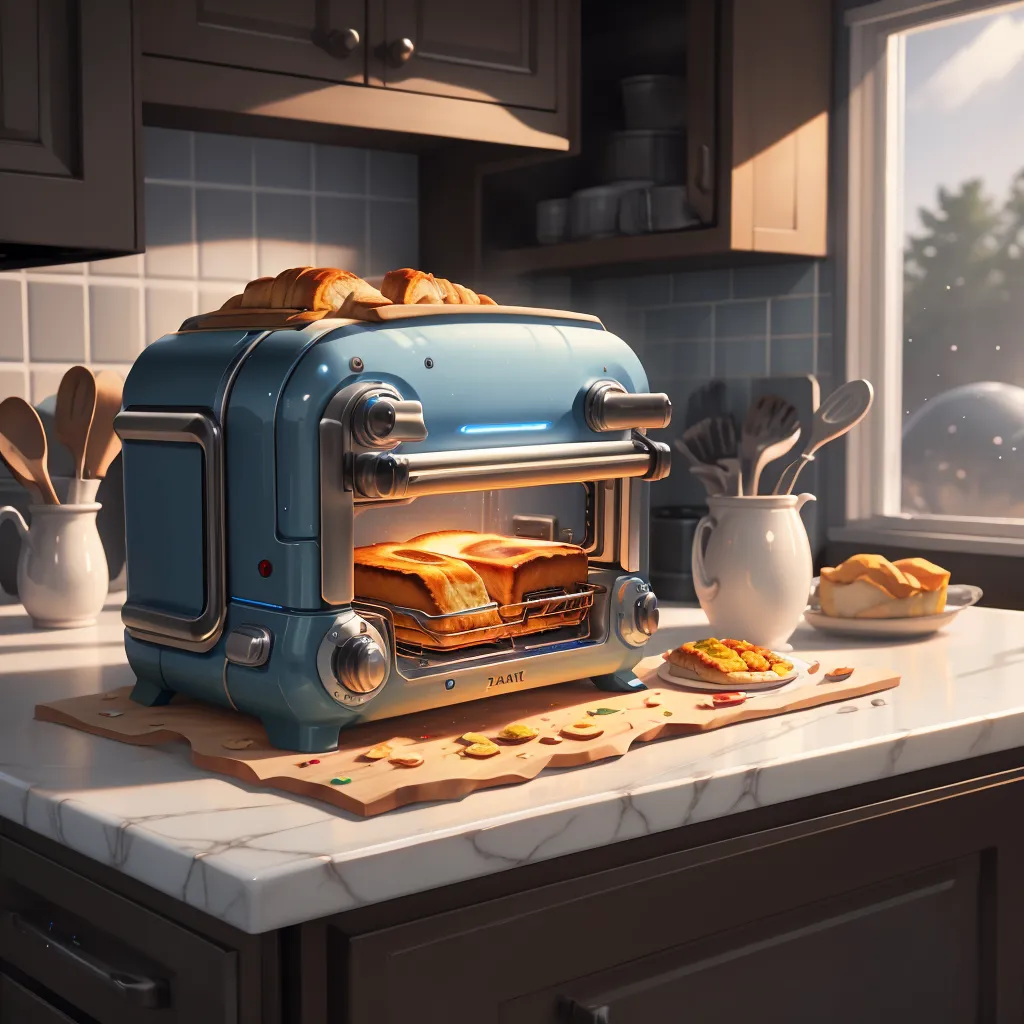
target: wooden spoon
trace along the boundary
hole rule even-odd
[[[85,479],[103,479],[110,465],[120,450],[121,442],[114,430],[114,419],[120,410],[122,401],[123,381],[119,375],[111,371],[100,371],[95,378],[96,396],[95,411],[89,433],[85,456],[84,475]]]
[[[59,501],[52,485],[47,468],[47,442],[44,427],[37,411],[26,401],[19,397],[9,397],[0,403],[0,453],[14,476],[32,492],[29,481],[38,491],[43,503],[57,505]]]
[[[83,479],[87,444],[96,408],[97,396],[96,381],[92,371],[83,366],[74,366],[66,372],[60,383],[56,398],[55,419],[55,434],[70,451],[74,460],[76,478]]]

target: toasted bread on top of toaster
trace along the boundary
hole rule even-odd
[[[565,543],[464,531],[440,531],[416,537],[407,542],[407,546],[460,559],[479,574],[490,597],[501,605],[519,604],[529,594],[547,590],[562,589],[571,591],[586,583],[588,576],[588,559],[582,547]]]
[[[396,304],[409,305],[422,303],[431,304],[443,303],[445,293],[437,284],[432,275],[410,268],[401,268],[388,272],[385,276],[381,289],[382,294]]]
[[[470,609],[476,609],[492,603],[480,575],[462,560],[401,543],[388,542],[356,548],[354,552],[354,590],[356,599],[379,601],[393,606],[418,610],[432,616],[443,615],[449,617],[431,624],[431,628],[443,634],[472,628],[500,625],[502,621],[494,608],[468,615],[455,614]]]
[[[335,268],[296,267],[283,271],[275,277],[263,277],[249,283],[241,296],[232,296],[220,308],[225,311],[240,308],[268,310],[277,309],[306,310],[322,313],[335,312],[342,316],[357,316],[359,312],[392,304],[377,289],[353,273]]]
[[[439,278],[435,278],[435,283],[442,295],[442,299],[445,304],[461,304],[461,300],[456,286],[446,279]]]
[[[479,295],[469,288],[442,278],[436,278],[430,274],[410,268],[403,268],[389,272],[384,278],[380,292],[394,303],[404,305],[421,304],[486,305],[498,305],[493,299],[485,295]]]
[[[251,281],[247,284],[241,297],[240,307],[249,308],[267,309],[271,308],[271,296],[275,277],[261,277]],[[234,300],[234,296],[221,308],[234,308],[230,305]]]

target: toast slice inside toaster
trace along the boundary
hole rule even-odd
[[[524,601],[528,595],[546,591],[561,590],[572,592],[588,581],[588,561],[584,550],[576,545],[535,539],[465,531],[440,531],[413,537],[407,546],[461,559],[479,575],[491,599],[501,606],[515,605]]]
[[[430,623],[430,629],[439,634],[451,634],[473,629],[501,626],[502,621],[479,575],[462,560],[399,543],[381,543],[354,549],[354,587],[356,599],[380,602],[398,609],[410,609],[435,618]],[[395,618],[396,629],[418,627],[415,618],[396,612]],[[459,614],[473,609],[485,609],[467,614]]]

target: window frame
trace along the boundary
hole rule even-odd
[[[893,466],[892,446],[902,433],[902,293],[904,240],[902,198],[903,163],[901,114],[903,109],[905,41],[897,34],[957,17],[982,15],[1017,6],[1017,0],[881,0],[845,11],[849,50],[845,275],[846,379],[867,378],[875,386],[875,406],[871,414],[846,438],[845,527],[830,530],[830,539],[900,543],[906,539],[952,550],[994,546],[1024,554],[1024,520],[912,515],[902,512],[899,460]]]

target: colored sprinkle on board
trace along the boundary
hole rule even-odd
[[[113,718],[114,717],[119,717],[123,715],[123,712],[117,711],[100,711],[99,715],[103,717]]]
[[[661,702],[649,697],[644,700],[645,707],[652,708],[660,706]]]
[[[307,761],[299,763],[298,766],[300,768],[305,768],[311,766],[320,765],[320,759],[312,759]]]
[[[724,693],[715,693],[712,698],[712,703],[714,707],[726,707],[740,704],[746,701],[747,695],[742,692],[728,692]]]
[[[409,755],[411,756],[395,757],[389,759],[389,763],[397,767],[408,768],[413,768],[418,767],[424,763],[423,757],[416,755]]]
[[[345,785],[351,783],[351,778],[347,777],[335,777],[330,780],[330,785]]]
[[[673,714],[673,712],[667,710],[662,713],[664,717],[671,717]]]
[[[618,709],[603,707],[595,709],[586,711],[589,716],[600,716],[618,713]]]
[[[850,667],[840,667],[832,670],[825,675],[825,680],[831,682],[839,682],[849,678],[853,674],[854,669]]]
[[[506,742],[515,743],[519,743],[526,742],[535,738],[539,734],[537,729],[523,724],[515,723],[507,726],[499,732],[498,737]]]
[[[565,727],[561,731],[563,736],[576,739],[591,739],[602,735],[604,730],[595,724],[585,721],[581,721]]]
[[[462,755],[480,759],[485,759],[496,755],[500,752],[500,748],[488,739],[483,742],[475,742],[470,744],[461,751]]]

